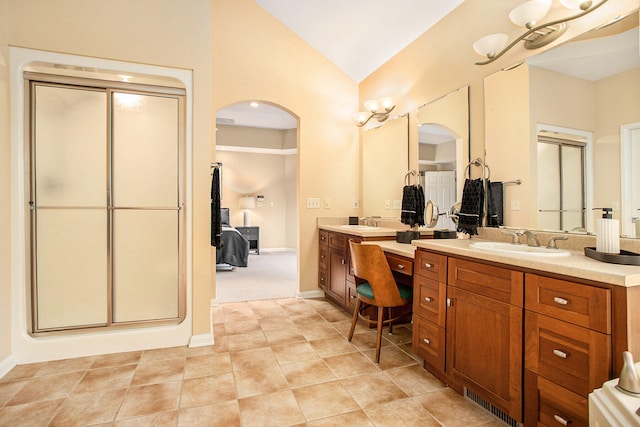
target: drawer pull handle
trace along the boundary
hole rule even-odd
[[[433,301],[434,300],[430,297],[425,297],[424,300],[429,303]]]
[[[423,341],[425,344],[430,345],[430,340],[426,338],[424,338]]]
[[[404,265],[400,264],[398,264],[397,267],[399,269],[404,269]]]
[[[352,300],[357,298],[357,296],[355,295],[351,295],[350,297]]]
[[[557,349],[554,349],[553,352],[553,354],[561,358],[565,359],[569,356],[568,355],[567,353]]]
[[[554,420],[563,425],[567,426],[569,423],[569,421],[562,417],[556,414],[553,416]]]
[[[565,299],[560,297],[554,297],[554,302],[561,305],[567,305],[569,303],[568,300]]]
[[[426,263],[424,264],[425,268],[429,269],[432,268],[432,264],[428,263]]]
[[[346,263],[344,259],[342,259],[341,262],[342,265],[345,265]]]

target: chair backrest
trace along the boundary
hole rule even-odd
[[[394,278],[383,251],[379,245],[373,244],[360,244],[353,241],[349,240],[351,255],[351,260],[354,270],[355,276],[364,280],[370,284],[377,305],[388,307],[402,306],[407,303],[401,297],[397,284]]]

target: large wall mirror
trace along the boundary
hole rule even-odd
[[[454,204],[461,199],[465,168],[469,160],[469,118],[468,85],[422,106],[418,110],[419,171],[425,193],[425,198],[437,205],[440,212],[449,211]],[[456,229],[455,224],[446,216],[441,216],[435,228]]]
[[[383,125],[377,127],[364,130],[362,138],[362,161],[363,185],[362,208],[364,216],[378,216],[384,218],[400,218],[403,180],[409,168],[409,160],[408,116],[404,115],[386,121]]]
[[[504,224],[509,227],[588,233],[595,232],[595,219],[601,214],[593,208],[610,207],[614,209],[613,216],[621,220],[621,234],[626,237],[640,237],[640,230],[636,234],[636,226],[640,225],[640,193],[636,169],[640,161],[640,60],[638,24],[638,10],[615,22],[585,33],[555,48],[531,57],[524,63],[498,72],[485,78],[485,135],[486,163],[491,166],[492,181],[508,181],[521,180],[522,185],[504,186]]]

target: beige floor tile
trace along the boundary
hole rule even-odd
[[[225,327],[235,322],[240,322],[245,321],[256,320],[255,312],[250,308],[244,310],[230,311],[224,311]]]
[[[147,350],[143,351],[140,362],[144,362],[150,360],[158,360],[180,358],[186,358],[186,346],[181,346],[177,347],[162,348]]]
[[[259,324],[257,319],[253,318],[248,320],[236,321],[225,323],[225,328],[227,336],[232,335],[246,334],[254,332],[262,331]]]
[[[362,351],[363,350],[375,349],[377,345],[377,334],[374,330],[363,333],[354,333],[351,343],[357,348]],[[386,347],[392,345],[392,343],[386,339],[385,335],[383,332],[381,343],[381,347]]]
[[[130,385],[134,387],[143,385],[160,383],[181,380],[184,374],[185,358],[175,358],[173,359],[161,359],[161,363],[156,360],[152,360],[142,361],[137,367]]]
[[[5,376],[0,379],[0,383],[6,381],[12,381],[17,379],[21,379],[30,378],[36,375],[36,374],[42,367],[46,365],[46,361],[41,363],[37,363],[21,365],[16,366],[9,372]]]
[[[266,395],[245,398],[238,401],[242,426],[247,427],[255,426],[262,427],[272,426],[276,427],[292,425],[305,422],[305,419],[292,392],[288,390],[278,392]]]
[[[389,327],[384,327],[383,332],[384,336],[391,342],[396,345],[407,343],[411,343],[412,335],[411,325],[399,324],[401,325],[394,325],[393,331],[392,335],[388,333]]]
[[[241,424],[238,403],[235,399],[231,401],[214,403],[214,404],[185,409],[181,409],[179,413],[179,418],[178,427],[239,427]]]
[[[298,328],[294,326],[295,327],[283,329],[277,329],[264,331],[266,337],[270,345],[285,344],[290,343],[301,342],[305,342],[307,341],[305,337]]]
[[[323,318],[322,322],[314,323],[309,324],[304,326],[300,326],[300,329],[305,338],[310,341],[313,340],[331,338],[337,338],[341,337],[338,331],[325,320]]]
[[[310,361],[296,362],[293,363],[281,364],[280,367],[286,378],[290,386],[294,388],[316,384],[335,380],[336,378],[323,360],[314,360]]]
[[[93,365],[91,365],[91,369],[119,366],[126,365],[135,364],[139,363],[142,355],[142,351],[136,351],[134,352],[128,352],[108,354],[96,356]]]
[[[215,346],[213,345],[203,345],[205,346],[193,347],[188,347],[186,353],[186,357],[188,358],[193,357],[202,356],[215,353]]]
[[[413,353],[412,344],[410,343],[405,343],[407,344],[402,344],[397,346],[420,364],[424,363],[423,362],[422,358],[417,355]]]
[[[224,317],[223,310],[221,306],[217,306],[215,307],[211,307],[211,312],[212,322],[214,325],[217,324],[223,324],[224,322]]]
[[[289,317],[284,318],[278,318],[269,317],[263,318],[258,320],[263,331],[268,331],[280,329],[291,328],[296,327],[296,326]]]
[[[213,353],[198,356],[190,357],[186,359],[184,370],[184,378],[192,378],[213,375],[217,375],[232,372],[231,359],[229,353]]]
[[[309,421],[354,411],[360,409],[345,387],[338,381],[331,381],[333,382],[324,383],[298,388],[293,390],[296,399],[306,419]]]
[[[417,361],[409,355],[395,346],[386,346],[381,349],[379,364],[378,365],[380,369],[385,370],[398,367],[413,365],[417,365]],[[375,362],[375,348],[370,350],[363,350],[362,353],[371,361]]]
[[[307,426],[312,427],[334,427],[338,426],[359,427],[373,427],[375,426],[369,418],[362,410],[356,411],[321,419],[307,423]]]
[[[213,324],[213,327],[214,341],[217,341],[218,338],[219,337],[224,336],[226,335],[226,331],[224,323],[219,323],[221,324]],[[215,343],[217,346],[217,342]]]
[[[28,379],[20,379],[18,380],[10,381],[6,381],[0,382],[0,407],[4,406],[8,402],[12,399],[19,390],[27,383]]]
[[[386,426],[391,427],[401,426],[406,427],[440,427],[441,425],[420,405],[411,399],[403,399],[368,407],[365,411],[371,420],[378,426],[382,427]]]
[[[117,416],[117,420],[137,417],[161,412],[174,411],[178,409],[182,382],[178,381],[154,384],[130,388],[127,392],[120,410]]]
[[[40,402],[35,402],[0,408],[0,425],[4,426],[19,427],[27,427],[48,426],[49,422],[54,416],[59,407],[64,403],[64,399],[56,399]]]
[[[113,427],[132,427],[166,426],[168,427],[177,425],[178,416],[178,412],[174,410],[174,411],[163,412],[129,419],[116,421],[113,425]]]
[[[243,350],[231,353],[231,360],[233,371],[239,371],[263,368],[270,368],[278,365],[278,363],[274,353],[271,347],[262,347],[262,348]]]
[[[215,343],[213,347],[213,352],[216,353],[224,353],[229,351],[228,345],[228,341],[226,335],[214,335],[214,339]]]
[[[439,380],[419,365],[408,366],[390,369],[385,371],[386,375],[402,390],[409,396],[416,396],[445,388],[447,387]]]
[[[301,343],[283,344],[272,347],[274,352],[279,363],[287,363],[296,362],[319,359],[320,358],[311,345],[307,342],[299,342]]]
[[[337,378],[345,378],[365,374],[381,372],[379,368],[361,353],[357,352],[323,358]]]
[[[221,306],[223,312],[225,316],[237,312],[252,312],[252,305],[248,302],[233,302],[231,303],[226,303]],[[229,321],[226,318],[225,321]]]
[[[290,316],[290,318],[294,324],[300,327],[303,327],[311,325],[320,324],[326,325],[327,321],[315,311],[308,311],[303,313]]]
[[[61,374],[30,378],[27,382],[14,396],[6,405],[16,405],[45,400],[49,400],[67,397],[71,391],[80,381],[86,372],[73,372]]]
[[[66,400],[55,416],[50,425],[52,427],[59,426],[63,427],[72,426],[84,426],[112,422],[115,418],[125,395],[127,389],[123,389],[92,392],[73,396]]]
[[[72,372],[84,371],[90,368],[94,362],[96,357],[94,355],[89,357],[84,357],[52,361],[48,362],[37,372],[36,376],[42,376]]]
[[[279,366],[273,366],[271,367],[264,367],[257,369],[247,370],[243,370],[235,373],[236,386],[238,398],[242,398],[259,395],[262,395],[284,390],[290,387]]]
[[[321,310],[317,309],[318,314],[327,321],[332,323],[337,322],[351,321],[351,316],[347,313],[343,311],[336,308],[331,307]]]
[[[406,398],[409,397],[382,372],[373,374],[366,374],[354,377],[345,378],[340,381],[345,387],[360,406],[364,409],[384,403]]]
[[[245,334],[226,336],[229,351],[235,351],[247,349],[250,349],[268,346],[268,342],[263,332],[262,331],[256,332]]]
[[[338,332],[342,336],[347,338],[352,324],[352,320],[344,320],[346,321],[333,322],[332,325]],[[354,334],[359,334],[369,332],[371,330],[359,322],[356,326]]]
[[[321,357],[325,357],[348,353],[358,352],[357,348],[350,343],[343,336],[333,338],[326,338],[310,341],[311,345],[314,349]]]
[[[73,390],[73,395],[107,390],[127,389],[130,384],[136,369],[136,365],[126,365],[120,366],[89,370],[85,375],[77,386]]]
[[[181,395],[180,408],[185,408],[206,405],[222,401],[236,400],[236,387],[233,373],[188,379],[183,382]]]
[[[429,412],[438,422],[449,427],[459,427],[476,426],[493,420],[494,418],[490,413],[484,410],[479,406],[450,389],[444,389],[414,397],[412,398]]]

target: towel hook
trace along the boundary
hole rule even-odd
[[[416,186],[419,182],[419,174],[414,170],[410,170],[405,174],[404,179],[404,186],[411,185],[411,177],[413,176],[415,179]]]

